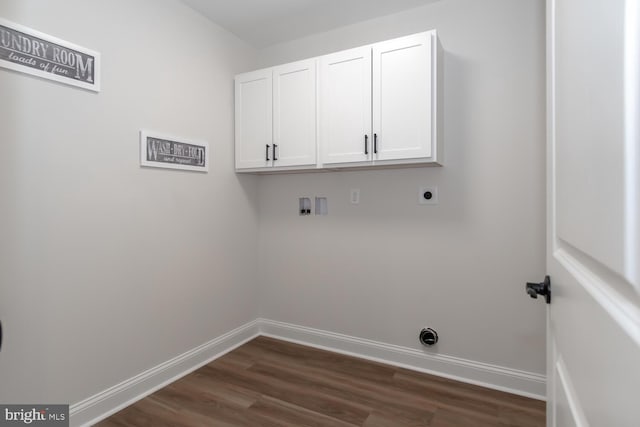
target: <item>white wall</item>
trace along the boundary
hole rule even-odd
[[[257,252],[256,184],[254,177],[236,176],[233,170],[233,74],[254,67],[255,51],[175,0],[3,0],[0,4],[0,16],[102,53],[102,92],[98,94],[0,69],[0,318],[4,326],[4,345],[0,355],[0,403],[75,403],[257,318],[256,280]],[[209,140],[212,153],[209,174],[139,168],[138,132],[141,127],[191,138]]]
[[[0,355],[0,402],[78,402],[261,316],[276,320],[419,349],[416,337],[421,326],[433,326],[442,340],[433,352],[539,373],[544,373],[544,305],[525,296],[523,283],[544,275],[544,39],[543,2],[535,0],[451,0],[280,45],[257,52],[175,0],[2,0],[0,16],[103,53],[102,92],[98,94],[0,69],[0,318],[4,326],[4,345]],[[232,141],[233,107],[232,76],[237,73],[421,31],[437,27],[445,50],[445,167],[253,177],[234,175]],[[141,127],[211,142],[212,156],[208,175],[138,167],[138,132]],[[329,217],[297,217],[297,196],[329,196]],[[417,206],[417,188],[423,185],[439,185],[440,206]],[[361,205],[349,205],[349,188],[361,188]]]
[[[543,278],[545,229],[544,2],[537,0],[444,0],[431,5],[268,48],[260,53],[261,66],[278,64],[435,28],[445,49],[445,167],[431,168],[263,176],[259,183],[261,315],[266,318],[421,350],[416,336],[424,325],[436,328],[442,341],[430,351],[534,373],[545,373],[545,304],[530,299],[524,292],[524,282]],[[328,196],[329,217],[298,217],[296,210],[298,196]],[[419,186],[438,185],[440,202],[439,206],[419,206],[416,199]],[[361,204],[352,206],[348,201],[351,187],[361,189]]]

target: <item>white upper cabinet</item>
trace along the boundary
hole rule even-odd
[[[307,60],[238,75],[235,79],[235,160],[237,170],[255,172],[281,169],[314,168],[317,163],[317,103],[316,60]]]
[[[235,80],[235,110],[236,169],[241,172],[258,172],[323,168],[362,167],[425,164],[440,165],[442,161],[441,117],[438,110],[442,93],[441,50],[435,31],[426,32],[271,68],[238,75]]]
[[[372,151],[371,128],[371,51],[370,47],[349,50],[325,56],[320,58],[321,90],[320,101],[321,107],[320,124],[320,143],[323,163],[368,162]]]
[[[274,137],[273,166],[278,167],[316,165],[317,153],[317,105],[316,60],[306,60],[280,66],[273,68],[273,133]]]
[[[270,166],[270,150],[273,143],[272,128],[272,70],[260,70],[236,76],[235,81],[235,155],[236,169],[264,168]]]
[[[432,158],[432,97],[432,73],[433,51],[431,35],[427,33],[393,40],[373,45],[372,49],[373,57],[373,109],[374,161],[426,158]]]
[[[428,163],[439,164],[442,156],[437,124],[438,66],[439,46],[435,30],[392,40],[321,57],[321,97],[320,140],[323,165],[335,167]]]

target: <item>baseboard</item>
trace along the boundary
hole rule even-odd
[[[435,354],[413,349],[267,319],[256,319],[217,338],[199,346],[71,406],[70,411],[70,426],[90,426],[184,376],[254,338],[262,335],[397,366],[541,400],[545,400],[546,386],[546,377],[542,375],[459,358],[445,355]]]
[[[90,426],[195,370],[241,345],[259,335],[259,320],[254,320],[219,337],[152,368],[82,401],[70,406],[70,426]]]
[[[431,374],[545,401],[546,387],[546,376],[538,374],[445,355],[430,353],[423,351],[306,327],[265,319],[258,319],[262,335],[341,353]]]

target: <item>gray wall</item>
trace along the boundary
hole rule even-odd
[[[0,159],[0,317],[5,327],[5,344],[0,356],[0,402],[77,402],[191,349],[259,316],[419,349],[415,335],[424,324],[436,328],[443,338],[435,352],[540,373],[544,372],[544,306],[523,294],[523,283],[544,275],[544,32],[542,0],[444,0],[419,9],[366,22],[256,52],[175,0],[2,0],[0,16],[103,53],[102,93],[98,94],[0,69]],[[445,167],[256,177],[233,174],[233,107],[232,78],[235,73],[339,50],[437,27],[445,50]],[[141,127],[211,142],[212,154],[209,174],[139,168],[137,134]],[[297,217],[297,196],[329,196],[329,217]],[[436,184],[440,190],[439,206],[417,206],[417,187]],[[349,188],[361,188],[361,205],[349,205]]]
[[[102,92],[98,94],[0,69],[0,145],[2,150],[0,176],[0,317],[4,325],[4,346],[0,354],[0,403],[64,402],[75,403],[257,318],[256,280],[257,250],[256,184],[254,177],[236,176],[233,170],[233,74],[254,67],[255,51],[175,0],[3,0],[0,4],[0,16],[102,53]],[[138,134],[140,127],[210,142],[212,154],[209,174],[139,167]]]
[[[544,1],[535,0],[445,0],[427,6],[268,48],[260,52],[261,67],[278,64],[435,28],[445,49],[445,167],[437,168],[268,176],[259,178],[261,316],[267,318],[418,349],[417,334],[423,325],[434,327],[442,338],[434,352],[539,373],[545,373],[545,306],[539,301],[531,301],[524,292],[524,282],[544,277],[545,201]],[[329,217],[297,217],[297,196],[328,196]],[[419,207],[416,200],[419,186],[438,185],[440,205]],[[350,188],[361,189],[361,204],[352,206],[348,201]]]

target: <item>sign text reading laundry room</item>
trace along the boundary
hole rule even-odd
[[[0,19],[0,66],[25,73],[92,90],[99,91],[99,68],[100,57],[98,53],[5,20]]]

